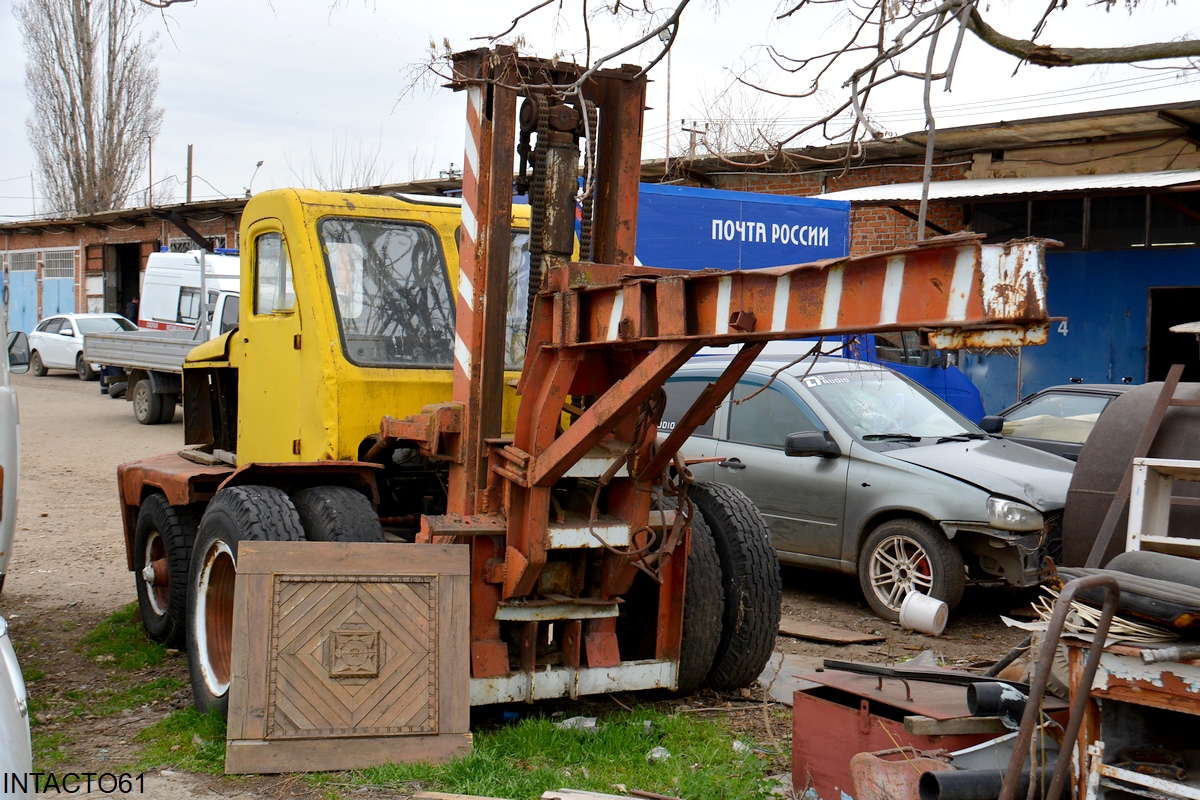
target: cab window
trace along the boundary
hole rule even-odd
[[[700,394],[710,383],[707,379],[681,379],[669,380],[664,387],[667,395],[667,402],[659,428],[660,434],[667,434],[674,430],[679,421],[691,407]],[[696,428],[693,435],[712,437],[714,433],[714,416],[710,415],[708,419]]]
[[[198,289],[194,288],[181,288],[177,313],[177,321],[191,324],[195,324],[198,321],[200,312],[200,293]]]
[[[290,263],[281,233],[268,233],[259,236],[255,241],[255,287],[254,310],[255,314],[262,315],[291,310],[295,307],[295,298]]]
[[[436,231],[424,224],[386,220],[324,218],[318,227],[346,359],[355,364],[366,366],[449,367],[453,365],[454,306],[444,257]]]
[[[736,442],[778,448],[782,448],[788,435],[792,433],[817,430],[817,426],[801,408],[799,402],[773,386],[762,387],[741,381],[736,387],[730,413],[728,440]]]
[[[239,321],[239,307],[238,298],[234,296],[226,296],[220,320],[220,333],[223,334],[238,327]]]

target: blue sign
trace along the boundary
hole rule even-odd
[[[655,184],[640,184],[636,256],[646,266],[688,269],[747,269],[805,263],[849,254],[849,202]]]

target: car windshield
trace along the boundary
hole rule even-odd
[[[912,441],[918,438],[984,434],[981,430],[960,414],[918,386],[891,372],[880,370],[857,371],[820,374],[806,376],[801,380],[822,405],[835,416],[851,434],[868,441]]]
[[[1043,440],[1077,443],[1083,443],[1111,398],[1106,396],[1064,393],[1047,393],[1009,414],[1001,431],[1004,435]]]
[[[128,320],[121,317],[98,317],[94,318],[76,318],[75,323],[82,334],[94,333],[103,333],[119,331],[128,331],[137,330],[137,326]]]

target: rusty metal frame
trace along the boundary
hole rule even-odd
[[[1069,720],[1063,736],[1063,747],[1044,800],[1057,800],[1067,782],[1072,761],[1065,748],[1074,748],[1078,740],[1086,706],[1090,699],[1087,687],[1091,686],[1103,652],[1108,631],[1119,600],[1120,589],[1115,578],[1109,575],[1089,575],[1072,580],[1064,586],[1055,602],[1015,744],[1013,754],[1008,765],[998,800],[1014,800],[1021,773],[1026,761],[1034,730],[1041,724],[1042,704],[1063,630],[1074,599],[1080,591],[1095,588],[1103,589],[1105,593],[1101,616],[1097,623],[1080,684],[1083,689],[1072,698]],[[1086,755],[1081,755],[1080,764],[1086,764]]]
[[[1041,240],[986,247],[976,235],[946,237],[890,253],[750,272],[678,271],[633,266],[645,78],[636,67],[600,70],[583,79],[584,69],[571,63],[519,57],[513,48],[500,47],[455,55],[453,87],[466,93],[468,123],[453,400],[404,420],[384,420],[380,442],[402,437],[418,442],[426,455],[452,462],[447,515],[423,519],[421,541],[465,541],[472,547],[472,675],[492,680],[509,674],[508,649],[497,618],[503,602],[534,595],[547,562],[552,488],[585,456],[621,454],[601,480],[610,493],[607,514],[626,521],[631,531],[647,528],[655,487],[677,448],[725,397],[767,341],[833,333],[921,328],[962,341],[1035,341],[1048,324]],[[518,97],[537,98],[531,109],[553,103],[596,106],[600,121],[595,151],[595,222],[591,249],[596,263],[570,263],[560,250],[546,252],[531,314],[524,367],[517,392],[523,395],[512,440],[500,440],[498,416],[511,195],[511,164]],[[645,408],[668,378],[704,345],[747,343],[718,381],[698,398],[662,447],[654,448],[655,431],[646,431]],[[657,576],[660,581],[656,658],[677,661],[681,636],[688,530],[664,535]],[[561,656],[570,669],[613,667],[621,662],[613,618],[568,621]],[[588,601],[611,601],[630,589],[637,567],[631,555],[606,548]],[[523,672],[534,673],[539,632],[536,622],[522,623],[516,648]],[[591,398],[567,426],[562,425],[563,409],[577,396]],[[575,209],[546,205],[546,228]]]

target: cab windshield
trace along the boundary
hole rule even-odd
[[[447,368],[453,366],[454,306],[445,260],[437,233],[430,227],[420,223],[348,218],[325,218],[318,227],[345,355],[350,362],[362,366]]]
[[[918,386],[891,372],[880,369],[810,375],[801,379],[818,401],[855,436],[866,441],[913,441],[928,437],[962,436],[981,437],[986,435],[965,417]]]

